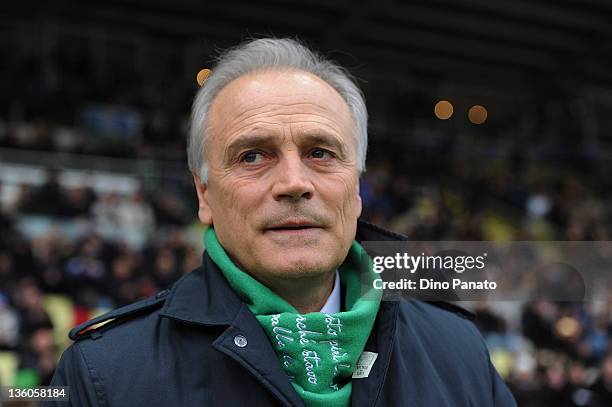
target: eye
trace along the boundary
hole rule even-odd
[[[250,164],[256,164],[260,163],[263,159],[264,157],[262,153],[258,152],[248,152],[242,156],[241,161]]]
[[[311,152],[311,156],[316,159],[324,159],[333,157],[333,154],[327,150],[319,148],[317,149],[316,149]]]

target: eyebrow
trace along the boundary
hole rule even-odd
[[[348,153],[346,144],[336,136],[325,132],[315,131],[317,132],[310,132],[300,135],[300,139],[306,139],[308,143],[315,145],[320,145],[334,148],[339,151],[342,156],[346,157]]]
[[[226,147],[225,152],[225,158],[230,158],[235,156],[241,150],[254,147],[270,147],[274,145],[279,137],[278,135],[256,133],[240,136]],[[333,148],[339,151],[342,156],[346,156],[348,152],[345,144],[336,136],[326,132],[316,131],[312,132],[308,131],[298,135],[298,144],[320,145]]]
[[[251,134],[240,136],[235,140],[228,145],[225,150],[225,159],[233,157],[240,151],[246,148],[250,148],[256,146],[270,146],[274,144],[274,139],[278,136],[272,135],[267,135],[259,133],[254,133],[256,134]]]

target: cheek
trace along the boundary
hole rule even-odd
[[[359,215],[361,211],[361,200],[359,194],[358,182],[353,176],[342,174],[322,181],[322,190],[327,192],[325,199],[329,205],[334,207],[335,210],[339,212],[340,221],[344,223],[349,223],[355,220]]]
[[[220,215],[221,213],[223,223],[228,224],[236,224],[245,225],[245,221],[252,215],[257,204],[257,197],[255,193],[258,189],[251,184],[232,180],[223,180],[227,182],[223,182],[216,190],[215,208]]]

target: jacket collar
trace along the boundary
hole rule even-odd
[[[216,265],[204,251],[202,266],[184,276],[175,284],[167,298],[159,315],[185,322],[206,325],[230,325],[237,315],[243,302],[231,288]],[[360,242],[365,241],[378,241],[407,240],[404,236],[400,235],[359,219],[355,239]]]
[[[216,265],[210,258],[207,252],[204,252],[202,266],[184,276],[175,283],[159,315],[184,322],[210,326],[219,325],[230,325],[240,310],[242,302],[235,292],[231,288]]]

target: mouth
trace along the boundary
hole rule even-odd
[[[286,222],[281,224],[275,225],[266,229],[266,232],[279,233],[277,234],[295,235],[308,234],[321,229],[322,228],[312,223],[306,222]]]

